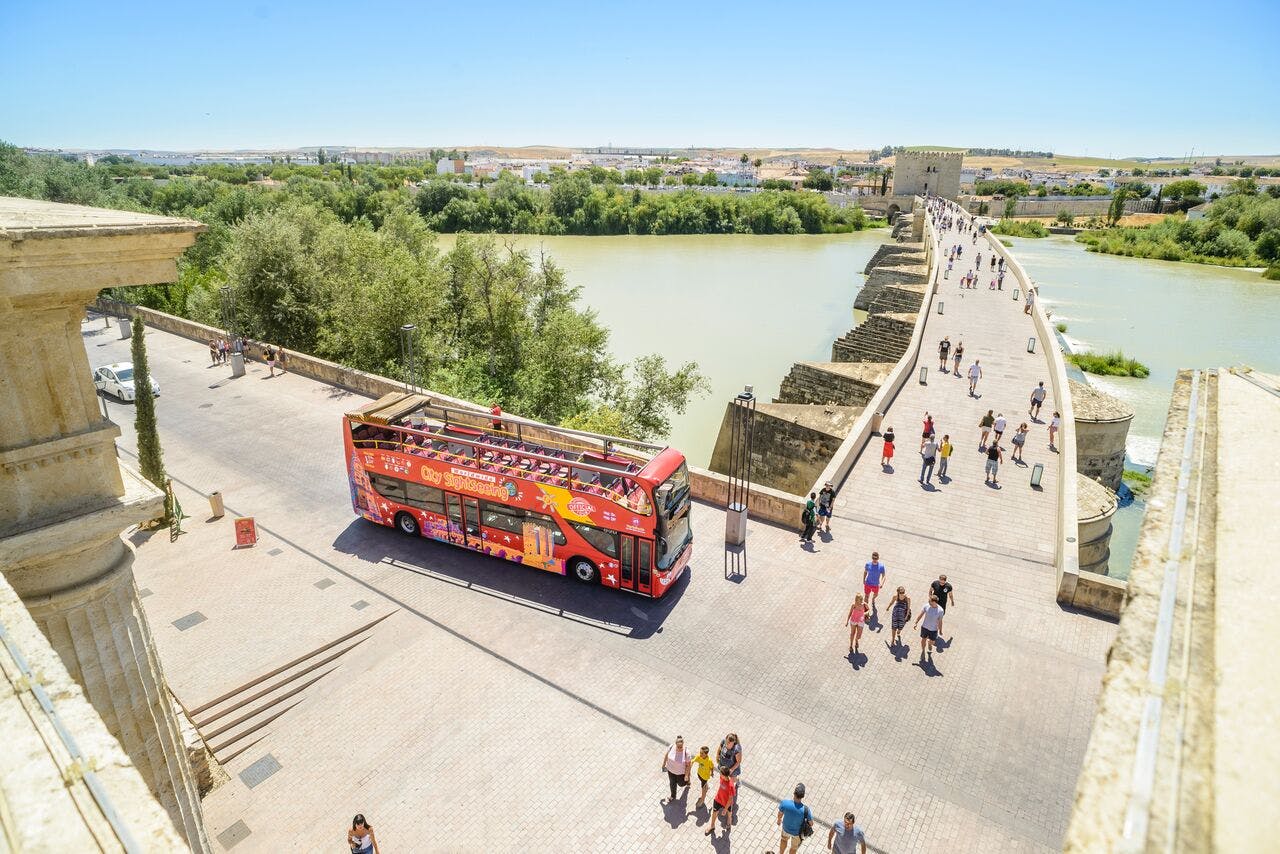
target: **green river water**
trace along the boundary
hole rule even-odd
[[[831,341],[855,323],[851,304],[863,281],[860,273],[877,246],[889,238],[885,228],[851,234],[812,236],[695,236],[515,237],[518,246],[536,251],[542,246],[582,289],[582,298],[612,331],[611,350],[623,361],[648,352],[662,352],[672,363],[695,359],[712,383],[712,395],[693,402],[674,422],[668,441],[684,451],[693,465],[708,463],[727,400],[750,383],[761,400],[771,400],[794,361],[829,360]],[[1042,300],[1057,321],[1068,323],[1066,336],[1073,347],[1104,351],[1119,347],[1151,367],[1149,379],[1088,377],[1091,383],[1129,403],[1136,410],[1128,441],[1131,468],[1154,464],[1176,370],[1183,367],[1214,367],[1244,364],[1280,373],[1280,284],[1263,281],[1258,272],[1092,254],[1067,235],[1043,239],[1012,239],[1014,251],[1041,288]],[[1141,501],[1117,513],[1112,544],[1111,574],[1125,577],[1141,519]],[[452,245],[452,237],[441,236],[442,249]]]

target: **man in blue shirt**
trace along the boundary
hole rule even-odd
[[[851,812],[846,812],[843,821],[838,821],[832,826],[828,839],[828,849],[838,854],[866,854],[866,843],[863,829],[855,823],[855,815]]]
[[[880,561],[878,552],[873,552],[871,561],[865,564],[864,573],[864,595],[871,607],[875,608],[875,602],[886,575],[886,569]]]
[[[780,801],[777,822],[781,829],[781,833],[778,854],[788,854],[788,841],[790,841],[789,851],[794,854],[803,840],[801,832],[805,820],[812,821],[812,812],[802,803],[805,793],[805,787],[801,782],[795,787],[793,799]]]

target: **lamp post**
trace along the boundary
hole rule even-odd
[[[750,498],[754,417],[756,402],[752,386],[748,385],[732,400],[730,455],[727,475],[729,480],[726,510],[726,545],[732,546],[745,544],[746,527]]]
[[[416,324],[405,324],[400,327],[400,335],[402,370],[405,381],[405,392],[415,392],[417,388],[413,347],[413,340],[416,329]]]
[[[231,357],[232,377],[239,377],[245,375],[244,354],[235,330],[235,298],[234,289],[228,285],[220,288],[222,315],[223,325],[226,330],[228,339],[231,349]]]

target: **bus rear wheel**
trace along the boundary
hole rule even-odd
[[[591,584],[596,582],[599,578],[598,570],[590,560],[578,557],[571,560],[569,566],[570,572],[576,580],[585,584]]]
[[[395,523],[398,530],[406,535],[415,536],[419,533],[419,525],[416,519],[408,512],[401,511],[395,515]]]

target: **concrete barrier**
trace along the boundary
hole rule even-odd
[[[1061,416],[1057,445],[1059,453],[1058,494],[1058,512],[1055,548],[1055,566],[1057,574],[1057,598],[1059,602],[1085,607],[1091,602],[1109,600],[1114,592],[1111,588],[1118,582],[1105,576],[1088,573],[1085,587],[1081,590],[1077,537],[1078,503],[1076,479],[1077,461],[1074,414],[1064,359],[1037,292],[1033,309],[1033,323],[1039,345],[1048,362],[1050,383],[1057,410]],[[1018,261],[1000,241],[998,236],[988,232],[984,234],[991,249],[1001,256],[1017,284],[1025,292],[1035,284]],[[1118,608],[1103,613],[1118,613]]]

